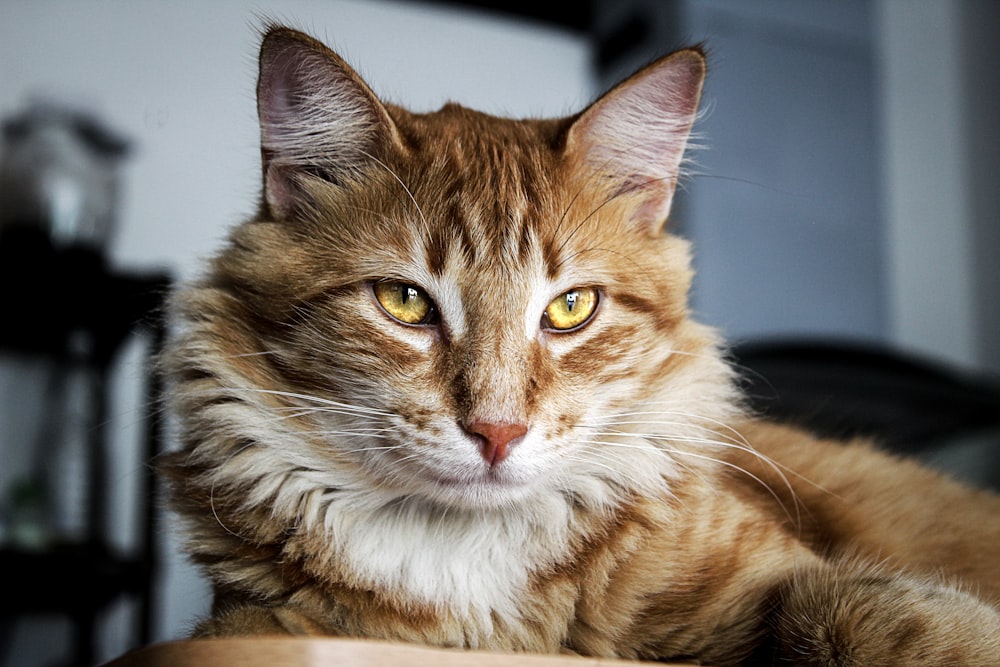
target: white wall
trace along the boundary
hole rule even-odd
[[[111,248],[114,262],[128,268],[163,267],[184,278],[192,276],[200,260],[219,245],[228,227],[254,211],[258,185],[258,150],[254,93],[259,16],[277,19],[308,31],[326,41],[355,65],[378,93],[419,110],[432,109],[450,99],[489,111],[522,116],[563,114],[581,108],[594,94],[589,45],[580,37],[550,29],[408,2],[277,0],[267,5],[236,0],[193,1],[0,0],[0,118],[17,112],[33,97],[53,98],[94,109],[107,123],[136,141],[136,153],[126,164],[120,229]],[[209,598],[203,584],[177,556],[171,556],[164,587],[165,605],[160,614],[157,640],[182,636],[193,616],[205,609]],[[37,641],[21,637],[13,648],[15,664],[38,664],[58,655],[61,643],[46,635]],[[123,401],[112,409],[118,446],[127,449],[139,406],[135,397],[119,389]],[[117,480],[133,479],[141,464],[122,451],[123,469]],[[140,373],[134,353],[121,375],[123,383],[135,382]],[[0,405],[0,429],[10,436],[11,422]],[[6,406],[20,416],[37,405]],[[107,658],[121,649],[110,639]],[[18,452],[3,451],[6,462]]]

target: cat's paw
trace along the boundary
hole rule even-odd
[[[942,583],[871,570],[848,575],[835,569],[799,577],[785,591],[777,621],[776,633],[779,664],[818,665],[833,667],[938,665],[978,667],[1000,664],[1000,611],[972,595]]]
[[[196,638],[273,635],[319,635],[332,633],[320,627],[305,615],[289,607],[268,607],[251,604],[237,604],[224,608],[198,624],[192,636]]]

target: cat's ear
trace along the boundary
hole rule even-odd
[[[257,98],[261,137],[264,201],[271,214],[279,218],[287,216],[303,203],[302,179],[307,176],[319,177],[334,183],[344,182],[396,137],[396,128],[385,107],[357,73],[330,49],[304,34],[287,28],[275,27],[265,33],[260,50]]]
[[[700,49],[694,48],[676,52],[652,63],[615,86],[584,111],[571,125],[567,138],[567,149],[581,163],[587,178],[599,178],[611,184],[611,196],[627,196],[636,203],[633,218],[647,230],[658,232],[668,216],[683,157],[696,116],[706,70],[705,56]]]

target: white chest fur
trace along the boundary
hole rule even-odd
[[[524,592],[533,571],[556,562],[566,554],[572,525],[572,512],[565,500],[553,494],[546,499],[537,498],[521,506],[488,511],[470,511],[436,508],[420,503],[404,503],[367,510],[357,510],[368,503],[346,498],[339,499],[328,506],[324,522],[338,559],[358,578],[355,584],[400,595],[403,599],[449,611],[457,617],[471,617],[486,625],[494,614],[513,622],[519,614],[518,598]],[[341,511],[350,504],[351,511]]]

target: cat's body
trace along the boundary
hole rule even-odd
[[[734,378],[711,331],[687,317],[690,270],[685,242],[662,232],[700,92],[705,62],[697,50],[682,51],[639,72],[575,118],[541,121],[502,120],[452,105],[424,116],[382,103],[338,57],[302,34],[275,28],[264,38],[259,89],[265,192],[259,216],[239,227],[204,279],[178,293],[173,306],[181,327],[165,359],[185,446],[165,466],[189,536],[188,549],[213,581],[217,603],[198,635],[309,633],[415,641],[434,645],[643,658],[692,658],[719,665],[783,658],[815,664],[987,664],[1000,661],[1000,500],[868,447],[818,441],[797,431],[744,418]]]

